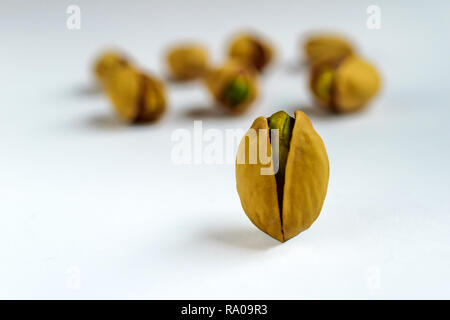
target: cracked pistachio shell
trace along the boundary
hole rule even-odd
[[[163,84],[157,79],[144,74],[132,67],[122,68],[116,71],[108,82],[105,89],[119,117],[129,123],[142,123],[155,121],[161,117],[166,108],[165,90]]]
[[[104,86],[108,80],[111,78],[115,71],[124,67],[128,67],[129,64],[125,57],[117,52],[113,51],[108,51],[103,54],[99,57],[95,63],[94,68],[94,72],[101,85]]]
[[[308,61],[312,64],[319,64],[326,61],[337,61],[353,53],[353,49],[351,44],[345,39],[339,36],[335,35],[320,35],[309,38],[304,45],[304,51]]]
[[[269,45],[266,41],[255,35],[247,34],[241,34],[234,38],[231,43],[229,49],[229,57],[232,59],[236,59],[260,72],[272,61],[274,55],[274,51],[271,45]]]
[[[366,106],[371,99],[378,93],[381,85],[381,80],[376,68],[366,61],[356,56],[352,55],[344,59],[337,64],[324,63],[321,65],[317,65],[311,69],[310,85],[312,92],[321,105],[329,109],[340,113],[351,112],[359,110]]]
[[[201,77],[206,71],[208,67],[208,54],[206,49],[200,45],[192,44],[186,44],[175,47],[168,51],[166,59],[169,71],[173,78],[179,80],[189,80]]]
[[[218,104],[222,106],[228,111],[233,114],[238,114],[247,110],[256,99],[258,95],[258,84],[257,77],[253,70],[244,65],[240,62],[236,60],[228,60],[222,67],[210,69],[204,79],[209,92]]]
[[[255,150],[259,153],[259,139],[267,139],[268,147],[267,154],[271,157],[271,148],[268,130],[269,126],[266,118],[260,117],[253,122],[251,129],[244,137],[239,145],[236,162],[236,179],[237,189],[243,209],[250,220],[261,230],[279,241],[283,242],[297,235],[301,232],[309,228],[319,215],[327,192],[329,173],[329,163],[327,153],[323,141],[314,129],[308,117],[302,111],[296,111],[294,124],[286,166],[282,206],[278,204],[277,185],[272,162],[268,164],[258,158],[255,164],[249,161],[251,155],[250,150]],[[261,169],[267,170],[269,174],[265,175],[261,174]],[[256,134],[257,139],[248,139],[252,134]]]

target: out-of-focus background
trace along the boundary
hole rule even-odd
[[[220,1],[74,1],[1,1],[0,6],[0,146],[0,298],[260,298],[281,299],[326,298],[450,298],[450,200],[449,59],[450,1]],[[328,148],[331,170],[329,189],[321,215],[310,229],[282,245],[256,229],[243,213],[235,187],[234,165],[175,165],[171,159],[171,135],[176,128],[193,129],[193,120],[203,120],[204,129],[247,129],[255,117],[281,110],[305,109]],[[116,118],[106,98],[93,90],[92,61],[104,49],[112,46],[123,49],[140,66],[164,78],[163,50],[180,40],[196,40],[208,46],[215,62],[224,61],[227,41],[236,31],[251,28],[265,34],[277,46],[277,60],[261,78],[262,96],[252,110],[238,119],[216,115],[210,98],[200,83],[168,84],[170,111],[158,124],[127,127]],[[299,67],[301,41],[309,31],[330,30],[350,36],[363,56],[373,62],[383,74],[383,92],[361,113],[338,117],[315,111],[307,86],[307,69]],[[81,8],[81,30],[66,29],[67,7],[73,3]],[[381,11],[381,29],[367,28],[368,6],[377,5]]]

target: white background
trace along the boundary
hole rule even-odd
[[[217,1],[2,1],[0,5],[0,298],[263,298],[280,299],[319,298],[450,298],[450,215],[449,44],[450,1]],[[171,133],[178,128],[193,129],[193,120],[203,120],[203,128],[248,128],[255,117],[281,110],[305,109],[328,148],[331,170],[329,190],[321,215],[310,229],[282,245],[256,229],[243,213],[235,187],[234,165],[174,165],[171,159]],[[249,27],[263,32],[278,46],[277,62],[262,78],[262,97],[249,113],[235,119],[218,114],[201,84],[168,84],[170,111],[159,124],[126,127],[117,120],[107,99],[92,91],[91,61],[105,48],[114,45],[124,50],[142,67],[164,78],[163,49],[179,40],[194,39],[208,46],[215,62],[223,61],[227,40],[235,31]],[[362,55],[374,62],[381,71],[384,82],[382,93],[366,111],[354,115],[334,117],[315,110],[306,87],[307,71],[297,67],[301,37],[316,29],[336,30],[354,39]],[[66,8],[71,3],[81,7],[81,30],[69,31],[66,27]],[[381,7],[381,30],[368,30],[366,8],[373,3]]]

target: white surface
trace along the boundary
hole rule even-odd
[[[449,2],[376,1],[382,11],[382,30],[367,30],[366,23],[368,1],[329,2],[273,1],[244,1],[111,2],[73,1],[82,9],[82,30],[66,30],[66,2],[14,1],[0,4],[1,73],[0,78],[0,298],[422,298],[450,298],[449,115]],[[279,56],[277,63],[263,78],[263,97],[249,114],[239,118],[219,118],[205,111],[204,128],[248,128],[255,117],[283,109],[290,111],[306,106],[316,129],[324,139],[330,158],[331,174],[328,194],[320,217],[309,230],[282,245],[256,229],[245,216],[235,189],[234,166],[175,166],[170,159],[172,131],[177,128],[191,129],[199,109],[208,108],[209,98],[200,85],[170,85],[171,112],[155,126],[126,127],[116,121],[105,97],[88,93],[91,82],[90,63],[100,50],[114,43],[125,50],[141,65],[160,75],[164,69],[160,60],[165,46],[190,37],[209,45],[216,61],[222,60],[226,37],[246,25],[262,31],[277,43]],[[298,52],[299,36],[317,28],[334,28],[354,38],[364,55],[380,66],[385,81],[382,94],[365,113],[333,118],[310,109],[311,100],[306,88],[305,71],[290,69]],[[67,286],[80,270],[80,289]]]

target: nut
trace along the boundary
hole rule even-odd
[[[132,66],[117,69],[111,74],[106,84],[105,90],[111,100],[114,107],[119,117],[129,123],[142,123],[155,121],[161,117],[166,108],[166,103],[165,90],[163,84],[158,80],[137,70]]]
[[[328,34],[330,35],[323,34],[325,35],[320,35],[309,38],[304,45],[304,51],[307,59],[312,65],[319,64],[325,61],[338,61],[353,53],[353,49],[351,44],[345,39],[339,36]]]
[[[205,78],[206,85],[209,91],[218,104],[226,108],[230,113],[237,114],[247,110],[250,105],[254,102],[258,95],[258,87],[257,78],[253,70],[244,65],[240,61],[234,60],[230,60],[220,67],[212,69],[208,72]]]
[[[234,38],[231,43],[229,49],[229,57],[232,59],[236,59],[242,62],[248,66],[255,68],[259,72],[263,71],[264,68],[272,61],[274,53],[272,47],[264,40],[260,37],[256,35],[250,34],[241,34]]]
[[[338,62],[325,62],[312,67],[310,72],[310,88],[319,104],[330,110],[340,113],[356,111],[362,109],[378,92],[381,84],[381,80],[376,68],[366,61],[354,55],[351,55]]]
[[[129,63],[125,57],[121,54],[117,52],[113,51],[107,51],[100,56],[95,63],[94,68],[94,72],[98,80],[103,87],[108,80],[116,70],[124,67],[128,67]]]
[[[168,67],[172,77],[177,80],[189,80],[201,77],[206,71],[208,67],[208,54],[206,49],[200,45],[192,44],[186,44],[184,45],[180,45],[169,50],[166,59]]]
[[[302,111],[295,111],[295,119],[284,112],[280,111],[268,118],[258,117],[242,140],[239,146],[236,161],[236,183],[242,206],[249,219],[261,230],[279,241],[284,242],[310,227],[319,215],[326,195],[329,177],[329,163],[327,154],[323,141],[314,129],[308,117]],[[279,134],[278,147],[273,135],[273,130],[269,133],[269,129],[277,129]],[[261,155],[266,151],[270,161],[266,162]],[[277,171],[274,164],[279,163]]]

